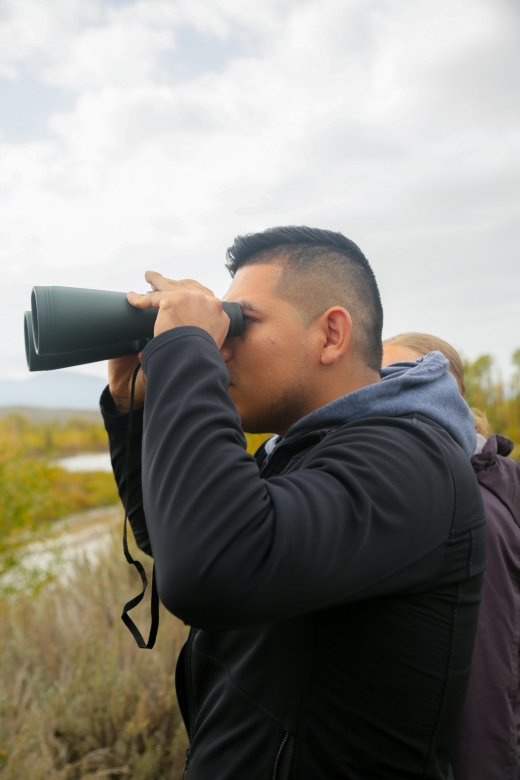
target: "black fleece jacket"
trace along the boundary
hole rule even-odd
[[[485,558],[485,522],[479,490],[468,458],[445,430],[421,416],[361,419],[330,430],[310,431],[291,443],[280,443],[270,458],[248,456],[238,414],[227,392],[228,373],[212,337],[198,328],[186,327],[168,331],[150,342],[142,355],[147,382],[141,469],[141,415],[137,412],[131,449],[130,519],[139,547],[154,554],[160,598],[168,609],[193,627],[177,667],[177,693],[190,738],[189,780],[270,780],[334,778],[353,780],[445,778],[467,685]],[[117,417],[107,390],[102,399],[116,480],[122,488],[127,417]]]

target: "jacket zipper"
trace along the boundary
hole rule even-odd
[[[288,468],[292,465],[295,456],[302,455],[305,450],[322,441],[327,435],[341,426],[337,425],[327,428],[319,429],[303,434],[289,445],[285,445],[283,441],[276,445],[268,459],[263,461],[263,465],[260,470],[260,475],[264,478],[269,478],[273,470],[273,463],[276,463],[277,457],[284,450],[286,446],[291,446],[297,443],[301,444],[307,441],[307,446],[296,450],[280,473],[276,474],[277,477],[286,472]]]
[[[182,774],[182,780],[187,780],[188,774],[190,756],[190,752],[189,745],[186,749],[186,756]]]
[[[287,780],[289,774],[292,754],[294,743],[294,736],[287,732],[285,732],[277,753],[273,767],[272,780]],[[286,758],[286,759],[282,770],[282,758]]]
[[[194,721],[194,703],[192,693],[193,693],[192,688],[193,683],[192,678],[191,662],[192,654],[192,648],[195,636],[195,630],[191,627],[186,648],[185,669],[186,686],[189,714],[189,735],[190,741],[193,737]]]
[[[193,735],[194,719],[194,704],[192,694],[191,663],[192,649],[195,633],[194,629],[192,628],[189,635],[186,650],[186,657],[185,662],[186,666],[185,670],[186,688],[188,704],[189,720],[189,727],[190,735]],[[182,780],[186,780],[188,776],[190,757],[190,745],[186,749],[186,755],[182,775]]]

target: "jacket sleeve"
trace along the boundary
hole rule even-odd
[[[128,506],[128,518],[138,547],[148,555],[152,555],[150,542],[143,505],[141,477],[141,466],[143,423],[143,409],[133,411],[132,432],[129,450],[128,475],[128,505],[127,498],[126,462],[128,438],[129,414],[117,415],[114,402],[107,386],[103,392],[100,401],[100,408],[108,435],[112,467],[123,506]]]
[[[298,471],[268,479],[261,478],[257,464],[247,452],[238,414],[227,390],[229,379],[225,364],[211,336],[197,327],[179,327],[154,338],[144,350],[143,365],[147,378],[144,424],[143,475],[144,503],[155,561],[159,594],[166,607],[189,624],[203,628],[227,629],[282,619],[354,600],[390,593],[403,588],[423,587],[441,566],[454,512],[454,482],[441,447],[432,447],[431,436],[421,435],[421,426],[406,422],[409,430],[404,436],[399,424],[380,425],[344,426],[310,450]]]

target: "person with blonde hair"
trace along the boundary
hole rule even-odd
[[[473,408],[477,438],[477,449],[471,460],[482,493],[487,521],[487,547],[488,567],[484,579],[479,619],[467,695],[452,764],[454,780],[498,780],[502,778],[518,779],[520,775],[520,706],[519,683],[520,633],[520,464],[507,457],[514,444],[504,436],[490,435],[490,426],[484,414]],[[445,341],[432,335],[411,332],[398,335],[383,342],[384,351],[383,366],[419,361],[433,351],[441,352],[449,362],[449,368],[463,396],[465,392],[463,363],[457,351]]]
[[[384,356],[383,361],[383,366],[398,362],[412,362],[434,351],[441,352],[449,361],[449,371],[456,379],[461,395],[464,396],[466,391],[464,379],[464,371],[462,359],[456,350],[445,341],[432,335],[415,332],[406,332],[383,341]]]
[[[436,336],[415,332],[407,332],[388,339],[384,341],[384,366],[397,362],[414,361],[434,351],[440,351],[449,361],[449,372],[454,376],[462,396],[464,397],[466,393],[463,362],[459,354],[450,344]],[[491,434],[491,429],[485,413],[478,409],[471,407],[473,415],[477,434],[487,439]]]

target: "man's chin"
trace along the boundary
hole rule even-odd
[[[252,434],[264,434],[271,431],[268,423],[264,420],[259,419],[253,415],[247,413],[243,414],[238,410],[241,421],[242,431]]]
[[[228,386],[228,393],[235,406],[240,417],[243,426],[243,417],[241,409],[240,398],[236,391],[236,388],[231,382]]]
[[[248,408],[240,394],[237,390],[236,385],[230,383],[228,387],[228,392],[238,412],[241,422],[242,430],[248,433],[264,433],[271,429],[265,427],[267,421],[263,419],[262,415],[258,413],[258,410]]]
[[[240,404],[239,400],[235,398],[231,391],[229,394],[235,405],[238,414],[240,418],[242,430],[249,433],[256,433],[257,431],[253,430],[255,424],[251,418],[251,415],[244,411]]]

